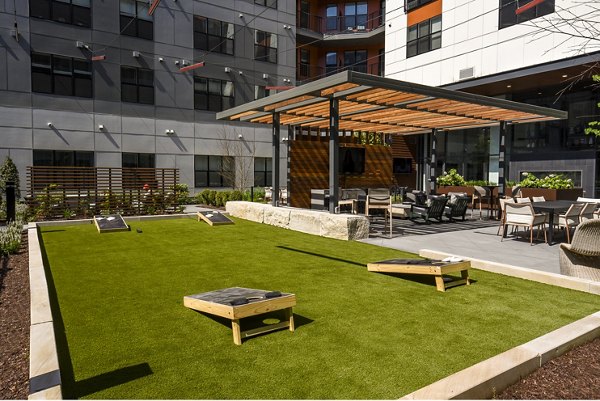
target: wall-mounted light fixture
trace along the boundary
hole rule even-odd
[[[136,50],[132,51],[132,56],[136,58],[139,58],[140,56],[140,52],[138,51],[134,51]]]
[[[227,73],[230,73],[231,72],[231,68],[229,67],[224,67],[224,71]]]
[[[102,131],[105,129],[105,128],[103,124],[99,124],[98,127],[99,130]]]
[[[47,125],[48,127],[52,128],[54,126],[52,122],[48,122]]]
[[[172,129],[166,129],[165,132],[165,134],[170,135],[176,134],[174,133],[176,132]]]
[[[242,134],[238,134],[238,139],[243,139],[243,135]]]
[[[158,61],[159,59],[159,62],[163,63],[161,62],[164,62],[164,58],[163,57],[159,57]]]
[[[263,79],[268,79],[269,77],[269,75],[265,73],[263,73],[262,76]]]

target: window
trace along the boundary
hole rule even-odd
[[[91,27],[91,13],[90,0],[30,0],[30,16],[43,19],[85,27]]]
[[[155,154],[151,153],[127,153],[123,152],[122,155],[122,167],[127,168],[155,168]]]
[[[87,60],[40,53],[31,52],[32,92],[61,95],[92,98],[92,71],[91,62]]]
[[[254,158],[254,186],[259,186],[263,187],[266,186],[270,186],[272,182],[272,158]]]
[[[149,8],[149,1],[127,0],[120,0],[120,29],[122,34],[130,36],[134,36],[145,39],[153,40],[153,17],[148,14]]]
[[[408,28],[407,39],[407,58],[432,51],[441,47],[442,16],[441,15],[430,19],[411,26]]]
[[[344,65],[345,69],[366,73],[367,71],[367,50],[355,50],[351,51],[344,51]]]
[[[379,50],[378,56],[378,60],[377,75],[380,76],[384,76],[385,62],[385,49],[383,48]]]
[[[328,4],[326,10],[326,30],[330,31],[334,30],[338,30],[338,26],[337,5],[335,4]]]
[[[356,29],[361,30],[366,29],[367,21],[367,2],[362,2],[358,3],[345,3],[345,19],[343,28],[350,30]]]
[[[310,75],[310,51],[307,49],[300,49],[299,58],[299,76],[303,78],[309,77]]]
[[[271,8],[277,9],[277,0],[255,0],[254,3],[260,5]]]
[[[255,35],[254,56],[255,60],[265,61],[272,63],[277,63],[277,35],[273,33],[270,33],[258,30],[255,30]]]
[[[416,8],[431,2],[435,0],[405,0],[405,10],[408,11],[412,9]]]
[[[146,104],[154,104],[154,75],[152,70],[133,67],[129,67],[121,66],[121,100],[124,102],[128,102]]]
[[[335,52],[327,52],[326,55],[326,75],[330,75],[335,73],[336,71],[337,73],[337,53]]]
[[[555,12],[555,0],[546,0],[519,14],[516,13],[517,9],[525,6],[534,0],[500,0],[499,21],[499,29],[505,28],[517,24],[546,15],[550,14]]]
[[[220,187],[229,186],[233,180],[234,171],[233,168],[234,161],[232,157],[221,156],[195,155],[194,160],[194,172],[195,170],[194,185],[196,188],[207,187]]]
[[[255,96],[254,98],[255,100],[263,98],[271,95],[277,93],[276,90],[271,89],[267,89],[267,87],[263,86],[254,86],[255,90]]]
[[[194,16],[194,48],[214,52],[232,55],[234,54],[234,42],[235,24],[224,22],[199,16]]]
[[[213,111],[217,112],[231,108],[235,106],[234,97],[234,91],[233,82],[199,77],[194,77],[194,105],[195,109]]]
[[[94,167],[94,152],[90,151],[78,151],[56,150],[39,150],[33,149],[33,166],[47,166],[70,167]]]

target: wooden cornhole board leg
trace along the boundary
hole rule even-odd
[[[445,283],[442,275],[435,275],[436,287],[439,292],[440,291],[445,292],[446,289],[463,284],[470,285],[470,279],[468,274],[468,270],[461,270],[461,279],[455,280]]]
[[[285,321],[280,322],[249,330],[241,331],[240,327],[240,323],[239,319],[233,319],[232,322],[233,340],[234,344],[238,345],[242,345],[242,338],[245,338],[264,333],[276,330],[283,328],[289,328],[289,331],[293,332],[295,331],[295,327],[293,315],[293,308],[291,307],[285,309]]]

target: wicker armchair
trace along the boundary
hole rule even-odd
[[[560,268],[561,274],[600,281],[600,220],[596,219],[583,222],[577,227],[571,244],[563,243],[560,244],[559,255]]]

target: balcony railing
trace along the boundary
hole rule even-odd
[[[309,82],[343,71],[349,70],[366,73],[374,75],[383,76],[384,72],[383,64],[377,61],[371,63],[352,65],[353,66],[326,67],[316,66],[303,63],[298,63],[297,74],[297,85],[300,85]]]
[[[316,32],[323,34],[347,34],[369,32],[378,28],[383,25],[385,16],[379,10],[374,13],[345,16],[340,16],[324,17],[307,13],[301,12],[297,15],[297,26],[301,28]]]

